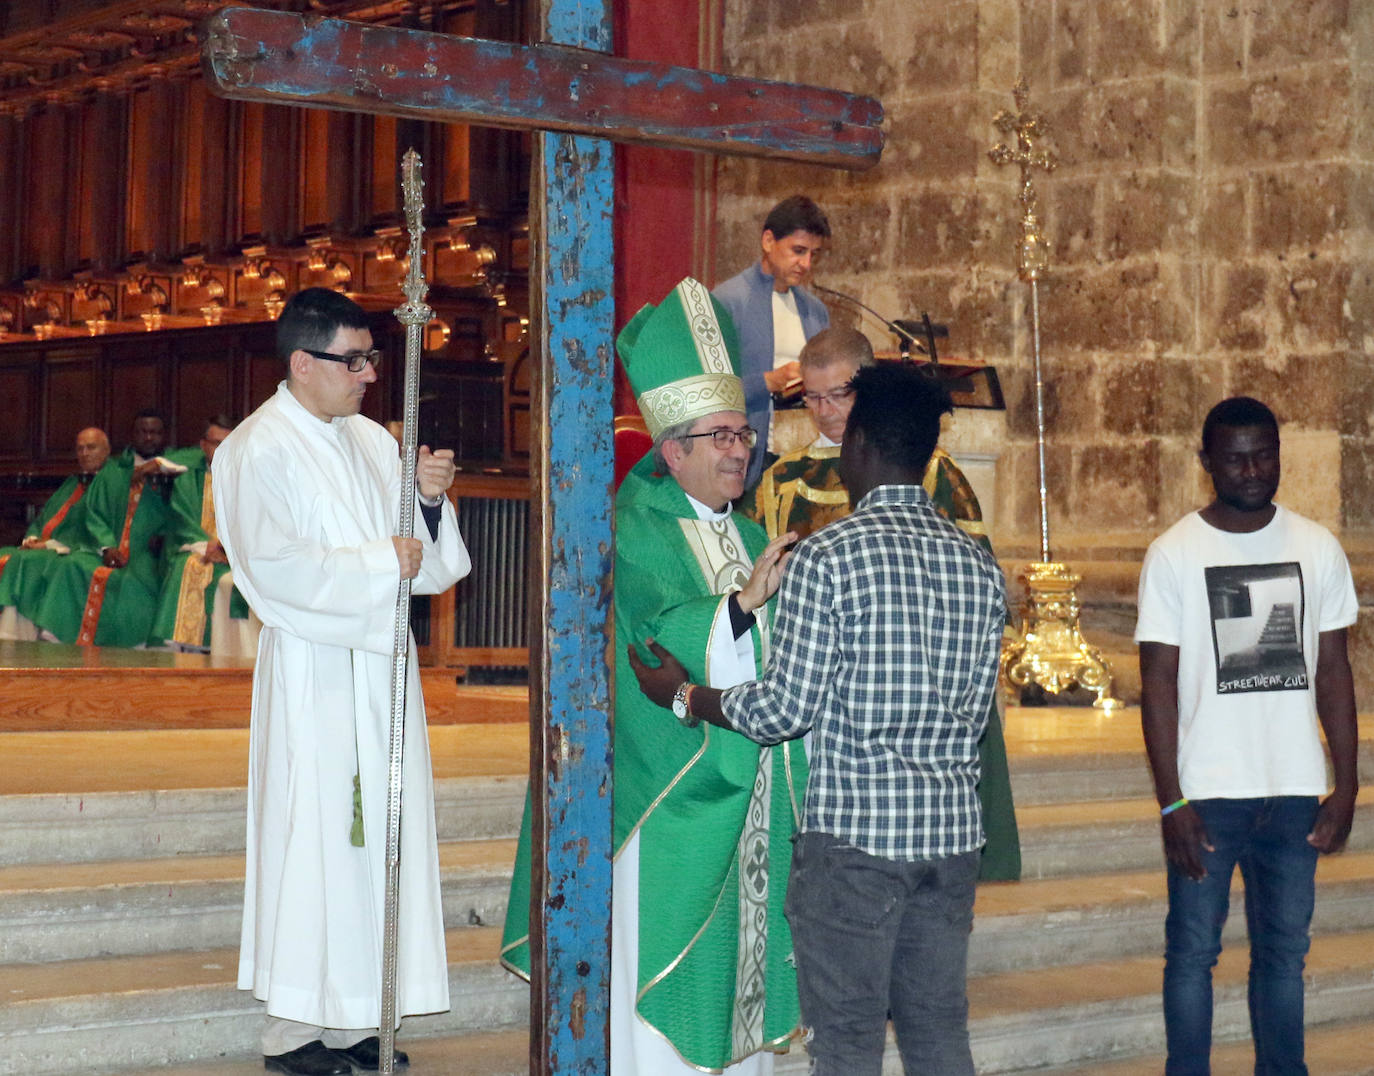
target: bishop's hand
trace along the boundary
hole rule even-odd
[[[783,568],[790,555],[791,546],[799,539],[796,532],[788,531],[768,543],[759,556],[748,580],[738,593],[738,599],[741,611],[747,614],[766,603],[779,588]]]

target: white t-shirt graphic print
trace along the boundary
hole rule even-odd
[[[1211,612],[1213,645],[1216,661],[1218,694],[1261,691],[1306,690],[1309,685],[1301,633],[1305,606],[1301,565],[1295,561],[1271,564],[1206,567],[1204,573]]]

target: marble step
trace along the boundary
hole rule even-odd
[[[1017,817],[1022,849],[1023,880],[1163,867],[1158,808],[1153,798],[1066,803],[1017,805]],[[1351,851],[1374,849],[1374,806],[1368,786],[1361,791],[1349,844]]]
[[[1010,720],[1019,722],[1020,749],[1010,760],[1013,799],[1017,807],[1098,800],[1152,798],[1153,788],[1142,741],[1137,749],[1123,750],[1118,747],[1091,749],[1076,746],[1071,750],[1051,749],[1049,744],[1043,753],[1036,753],[1033,731],[1024,727],[1035,723],[1035,708],[1020,708],[1012,710]],[[1360,741],[1358,771],[1362,783],[1374,785],[1374,739],[1366,737]],[[1139,710],[1131,709],[1101,721],[1130,723],[1138,728]],[[1369,733],[1371,727],[1367,722],[1363,732]]]
[[[86,863],[25,865],[0,868],[0,963],[53,961],[232,946],[238,943],[243,895],[243,856],[194,856]],[[502,839],[442,842],[439,851],[445,923],[451,927],[500,925],[504,919],[515,840]]]
[[[82,961],[0,966],[0,1076],[85,1073],[114,1068],[150,1071],[168,1065],[257,1055],[263,1006],[234,986],[237,950],[224,948]],[[500,932],[493,928],[451,930],[447,935],[452,1012],[408,1019],[403,1028],[404,1037],[423,1038],[522,1029],[528,1021],[528,986],[496,963]]]
[[[990,884],[979,887],[969,954],[969,969],[971,976],[1163,953],[1167,901],[1165,871],[1156,870]],[[1374,851],[1344,853],[1319,859],[1313,933],[1374,930]],[[1233,882],[1232,909],[1223,934],[1226,944],[1246,944],[1242,886],[1238,871]]]
[[[87,794],[43,794],[0,796],[0,866],[22,863],[64,862],[242,853],[245,839],[246,791],[242,788],[110,792]],[[519,776],[445,778],[435,782],[436,818],[441,839],[514,837],[518,831],[527,780]]]
[[[404,1027],[396,1042],[410,1057],[410,1068],[400,1071],[409,1076],[526,1076],[529,1070],[529,1034],[525,1027],[515,1029],[428,1038],[414,1038]],[[240,1058],[204,1061],[187,1065],[172,1064],[151,1069],[147,1067],[92,1070],[87,1076],[126,1076],[154,1072],[161,1076],[263,1076],[264,1070],[260,1054]]]
[[[1150,797],[1153,789],[1143,749],[1133,752],[1099,751],[1063,756],[1018,755],[1010,760],[1013,799],[1017,807],[1045,804]]]
[[[1160,1070],[1159,959],[1144,959],[1104,965],[1081,965],[1044,974],[1033,972],[973,977],[970,984],[972,1046],[979,1073],[1058,1076],[1155,1076]],[[1366,1018],[1374,993],[1374,935],[1363,933],[1316,938],[1310,959],[1307,1003],[1309,1068],[1326,1076],[1351,1076],[1372,1071],[1368,1046],[1374,1027]],[[527,1071],[525,1030],[521,1027],[428,1038],[424,1021],[408,1021],[399,1040],[411,1055],[413,1076],[510,1076]],[[1214,1072],[1219,1076],[1239,1076],[1252,1068],[1245,1000],[1246,947],[1233,945],[1224,952],[1216,973],[1216,1040]],[[160,1063],[155,1049],[123,1068],[83,1067],[79,1071],[97,1073],[159,1072],[169,1076],[242,1076],[262,1070],[254,1041],[243,1046],[242,1018],[224,1017],[201,1040],[206,1049],[200,1061]],[[778,1058],[777,1076],[800,1076],[808,1067],[803,1050]],[[894,1044],[889,1040],[883,1076],[898,1076],[902,1071]],[[8,1069],[0,1060],[0,1073],[25,1071],[37,1074],[61,1069]],[[248,1037],[258,1020],[255,1012],[248,1020]]]
[[[191,857],[184,859],[0,868],[0,963],[40,962],[233,946],[238,940],[242,892],[242,861],[236,857]],[[1163,870],[1151,870],[981,886],[969,959],[972,971],[991,971],[1133,955],[1160,947],[1165,902]],[[439,846],[445,920],[449,928],[503,923],[514,841],[447,842]],[[1320,860],[1316,929],[1339,930],[1374,927],[1374,853],[1348,853]],[[1228,925],[1228,938],[1244,933],[1239,912]]]
[[[93,862],[25,864],[0,867],[0,962],[51,960],[230,945],[237,940],[242,881],[242,855],[165,857]],[[1010,917],[1031,913],[1034,930],[1006,931],[995,951],[1039,951],[1045,960],[1055,949],[1045,939],[1091,948],[1112,937],[1109,923],[1120,917],[1118,945],[1137,932],[1152,934],[1163,878],[1162,856],[1151,801],[1106,801],[1092,804],[1027,807],[1021,813],[1025,881],[1015,886],[988,885],[980,893],[982,933],[992,933],[991,907]],[[443,842],[440,849],[447,925],[499,925],[504,919],[506,891],[515,849],[510,837],[485,840]],[[1370,847],[1367,822],[1372,808],[1362,808],[1351,851]],[[1352,859],[1348,856],[1323,861],[1324,867]],[[1045,909],[1024,914],[1022,905]]]
[[[1158,1053],[1164,1041],[1160,996],[1162,957],[1154,956],[1001,973],[970,978],[970,1032],[979,1073],[1007,1073],[1074,1065],[1097,1073],[1099,1062]],[[1316,935],[1307,961],[1306,1018],[1309,1026],[1365,1020],[1374,1009],[1374,931]],[[1214,974],[1214,1034],[1218,1041],[1237,1040],[1248,1034],[1247,985],[1248,947],[1234,943],[1224,950]]]
[[[1321,1076],[1371,1076],[1374,1072],[1374,1020],[1367,1019],[1346,1023],[1308,1027],[1305,1035],[1306,1057],[1309,1072]],[[1077,1065],[1017,1070],[1012,1076],[1151,1076],[1156,1076],[1163,1071],[1166,1059],[1163,1051],[1116,1061],[1099,1061],[1087,1066]],[[1248,1034],[1239,1040],[1214,1042],[1211,1059],[1213,1076],[1252,1076],[1254,1069],[1253,1048]]]

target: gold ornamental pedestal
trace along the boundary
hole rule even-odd
[[[1113,679],[1109,666],[1098,650],[1085,640],[1079,628],[1079,602],[1075,588],[1082,578],[1065,564],[1053,562],[1035,562],[1028,565],[1021,578],[1028,590],[1018,639],[1004,643],[1001,659],[1001,673],[1006,683],[1019,691],[1036,684],[1050,694],[1060,695],[1078,686],[1095,694],[1094,706],[1110,713],[1122,704],[1112,694]]]

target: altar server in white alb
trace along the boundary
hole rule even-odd
[[[417,538],[399,538],[401,467],[396,440],[381,426],[358,413],[378,362],[364,309],[334,291],[311,287],[290,299],[277,324],[277,349],[288,370],[276,393],[227,438],[217,453],[214,496],[221,537],[239,587],[263,624],[254,678],[250,747],[246,884],[238,985],[266,1002],[265,1068],[305,1076],[347,1076],[353,1068],[377,1070],[384,907],[388,748],[394,615],[400,579],[411,577],[415,594],[439,593],[467,574],[471,565],[445,492],[454,480],[453,453],[420,447],[417,466]],[[449,1009],[431,771],[419,676],[412,640],[407,701],[396,1015],[436,1012]]]

